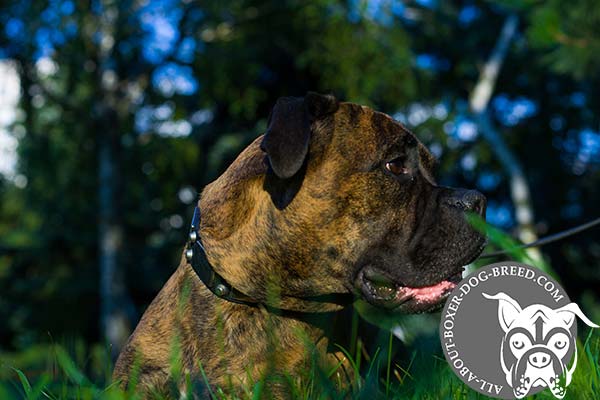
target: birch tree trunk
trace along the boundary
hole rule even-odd
[[[490,99],[494,91],[499,72],[505,59],[509,46],[515,35],[518,23],[517,15],[510,15],[506,19],[497,42],[489,58],[485,64],[480,74],[479,79],[470,96],[470,107],[482,135],[489,144],[493,152],[508,175],[510,182],[510,188],[511,196],[515,210],[515,216],[518,227],[518,238],[523,242],[527,243],[537,240],[537,235],[533,226],[534,215],[529,186],[521,164],[506,144],[501,134],[494,125],[489,115],[488,107]],[[536,261],[541,261],[541,254],[537,248],[526,249],[527,254]]]

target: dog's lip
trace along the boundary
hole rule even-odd
[[[532,383],[531,387],[537,386],[536,385],[537,383],[547,385],[547,383],[544,378],[539,377]]]
[[[400,312],[413,313],[434,311],[442,307],[447,297],[462,279],[462,274],[465,265],[470,264],[478,258],[487,244],[487,238],[482,237],[474,247],[474,251],[469,251],[465,258],[458,263],[461,267],[457,268],[452,274],[434,284],[421,286],[408,286],[387,276],[381,270],[368,266],[362,268],[359,272],[355,281],[355,287],[359,289],[365,299],[370,303],[376,306]]]
[[[445,279],[431,285],[416,287],[405,286],[401,283],[395,282],[376,269],[367,267],[361,270],[357,278],[357,285],[360,289],[364,298],[370,303],[376,306],[397,311],[410,313],[419,312],[427,312],[435,310],[440,306],[462,278],[462,271],[457,272]]]

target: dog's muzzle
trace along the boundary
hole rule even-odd
[[[512,372],[513,391],[516,398],[520,399],[528,395],[532,388],[541,386],[548,387],[557,398],[562,398],[566,391],[566,384],[564,376],[567,371],[567,366],[563,364],[559,357],[544,345],[536,345],[523,354],[513,367]]]

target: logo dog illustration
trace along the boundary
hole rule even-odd
[[[596,328],[600,327],[587,318],[576,303],[570,303],[560,308],[553,309],[541,304],[533,304],[523,309],[518,302],[502,291],[494,295],[482,294],[485,298],[498,301],[498,317],[499,323],[505,334],[502,340],[500,350],[500,361],[508,384],[513,390],[514,396],[519,399],[528,395],[532,388],[541,387],[548,387],[556,398],[562,399],[566,392],[566,388],[570,383],[577,364],[577,350],[574,336],[570,330],[575,321],[576,316],[589,326]],[[573,353],[573,361],[571,365],[567,365]]]

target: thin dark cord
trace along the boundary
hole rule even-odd
[[[532,247],[536,247],[548,244],[565,238],[576,234],[591,228],[595,226],[600,224],[600,218],[598,218],[593,220],[575,227],[563,231],[552,235],[547,236],[534,242],[522,245],[509,249],[482,254],[479,258],[487,258],[496,257],[502,255],[507,254],[512,251],[520,249],[524,249]]]

